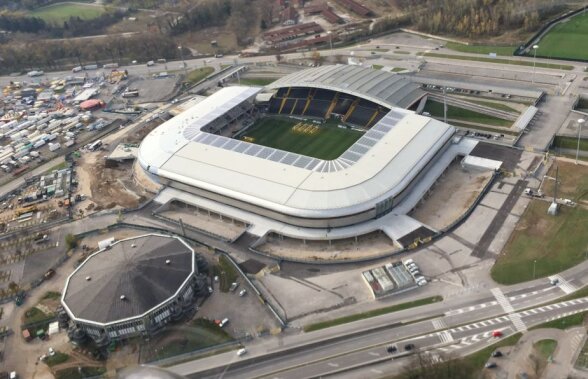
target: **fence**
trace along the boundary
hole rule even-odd
[[[542,27],[524,44],[520,46],[515,50],[514,55],[517,56],[522,56],[526,53],[529,48],[535,44],[556,25],[562,21],[577,15],[586,11],[585,7],[568,12],[560,16],[549,22]],[[557,57],[557,59],[561,60],[578,61],[588,62],[588,60]],[[547,58],[551,59],[552,57],[540,55],[535,56],[542,58]]]

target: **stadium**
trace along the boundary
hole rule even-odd
[[[142,141],[138,157],[141,167],[161,184],[210,202],[251,214],[289,228],[295,233],[307,231],[317,239],[325,238],[324,230],[343,229],[378,219],[399,209],[399,205],[415,204],[454,158],[471,150],[472,146],[466,146],[455,139],[455,128],[442,122],[419,115],[407,108],[416,107],[426,94],[418,86],[403,76],[383,71],[355,66],[333,65],[307,69],[284,77],[264,88],[237,86],[223,88],[157,128]],[[403,209],[400,213],[406,214],[410,209]]]
[[[204,288],[205,280],[199,273],[193,249],[180,238],[154,234],[149,234],[119,241],[92,254],[67,278],[61,301],[62,305],[73,325],[70,329],[70,339],[75,343],[81,343],[89,337],[99,346],[107,346],[110,342],[137,336],[148,336],[158,331],[171,321],[179,319],[191,310],[199,292]]]

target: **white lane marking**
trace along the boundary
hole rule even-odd
[[[371,354],[370,355],[379,357],[380,355],[379,353],[375,352],[370,352],[367,354]]]
[[[383,371],[376,369],[371,369],[370,371],[376,374],[383,374]]]
[[[328,365],[332,367],[339,367],[339,364],[331,362],[329,362]]]

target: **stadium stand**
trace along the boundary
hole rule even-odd
[[[369,128],[379,121],[389,110],[386,108],[365,99],[361,99],[355,96],[330,90],[317,88],[303,88],[289,87],[287,88],[280,88],[271,99],[268,111],[271,114],[302,116],[325,119],[334,114],[342,116],[343,121],[360,128]]]

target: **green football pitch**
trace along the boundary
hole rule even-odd
[[[302,121],[286,118],[268,117],[260,120],[247,130],[241,139],[261,145],[317,158],[327,160],[332,160],[337,158],[364,134],[362,132],[338,127],[336,122],[328,122],[318,126],[309,121]]]
[[[588,60],[588,13],[584,13],[573,17],[566,21],[558,24],[552,28],[550,32],[538,42],[537,56],[556,58],[581,59]],[[532,56],[533,52],[527,54]]]
[[[32,16],[38,17],[48,22],[61,24],[66,21],[71,17],[79,17],[84,20],[97,18],[105,12],[105,7],[90,4],[76,3],[71,3],[67,2],[65,3],[57,3],[36,9],[28,13]]]

